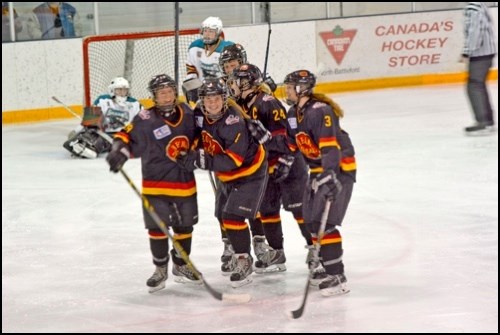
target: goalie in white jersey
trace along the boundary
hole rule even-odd
[[[95,100],[92,107],[85,107],[84,112],[84,116],[80,125],[74,130],[70,134],[67,141],[63,144],[64,148],[71,152],[73,156],[84,158],[95,158],[101,153],[108,152],[112,145],[104,138],[100,134],[104,133],[111,135],[119,131],[135,117],[141,109],[141,105],[136,99],[129,96],[130,84],[124,77],[117,77],[112,80],[108,88],[110,93],[101,95]]]
[[[194,103],[198,100],[197,91],[204,79],[212,77],[216,78],[220,77],[224,74],[219,66],[219,58],[221,53],[225,46],[234,44],[233,42],[224,40],[222,29],[223,29],[222,21],[217,17],[208,17],[202,23],[200,33],[202,37],[192,42],[188,50],[186,65],[187,76],[183,84],[183,89],[186,99],[190,103]]]

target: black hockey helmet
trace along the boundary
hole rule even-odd
[[[300,70],[289,73],[285,76],[284,83],[287,84],[291,84],[295,86],[295,90],[298,97],[311,95],[314,88],[316,84],[316,78],[314,74],[307,70]]]
[[[203,80],[202,86],[198,90],[199,99],[201,100],[200,106],[203,113],[207,118],[214,120],[220,119],[225,112],[227,108],[227,89],[225,81],[221,78],[207,78]],[[222,108],[218,114],[210,114],[206,109],[204,105],[204,98],[210,96],[217,96],[222,95],[223,103]]]
[[[231,45],[225,46],[221,53],[219,59],[219,63],[220,67],[224,72],[224,64],[232,60],[238,60],[240,65],[246,63],[247,61],[247,57],[246,52],[242,45],[240,44],[235,44]]]
[[[156,99],[156,91],[163,88],[167,87],[171,87],[174,91],[177,98],[177,85],[175,81],[169,76],[165,74],[160,74],[153,77],[150,81],[148,85],[148,89],[155,104],[157,108],[163,117],[167,118],[171,116],[175,111],[175,106],[176,100],[172,103],[164,105],[159,105]]]
[[[259,68],[252,64],[243,64],[236,68],[235,68],[229,78],[229,82],[234,81],[238,87],[241,91],[249,89],[253,87],[258,87],[263,81],[263,77],[261,72]]]

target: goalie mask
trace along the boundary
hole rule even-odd
[[[284,80],[284,85],[292,85],[294,88],[294,92],[296,93],[297,99],[299,99],[304,96],[308,96],[312,95],[316,82],[316,78],[314,74],[307,70],[300,70],[287,74]],[[297,101],[290,100],[290,98],[287,94],[286,102],[288,105],[292,105]]]
[[[200,33],[202,37],[203,42],[207,45],[213,45],[217,43],[222,32],[223,26],[222,21],[217,17],[208,17],[203,21],[201,26]],[[216,32],[215,33],[214,37],[212,37],[210,31]]]
[[[235,68],[240,65],[247,63],[247,56],[245,50],[241,44],[234,44],[232,45],[225,46],[219,57],[219,65],[221,69],[225,75],[230,75]],[[229,63],[235,59],[234,65]]]
[[[148,85],[148,89],[155,104],[156,108],[164,118],[168,118],[175,113],[175,106],[177,98],[177,85],[173,79],[169,76],[165,74],[161,74],[153,77],[150,81]],[[164,90],[165,88],[169,88],[168,90]]]
[[[117,104],[122,105],[126,102],[129,93],[130,87],[129,81],[122,77],[115,77],[111,82],[108,88],[110,96],[114,99]]]
[[[213,120],[217,120],[221,118],[225,112],[227,108],[227,90],[225,82],[222,78],[207,78],[203,81],[203,85],[198,89],[198,94],[201,101],[200,107],[202,112],[208,119]]]
[[[234,71],[229,77],[228,81],[228,85],[230,89],[231,96],[235,99],[241,99],[244,91],[251,90],[255,92],[254,94],[250,93],[244,99],[248,101],[252,99],[256,92],[258,87],[263,83],[263,79],[262,74],[259,68],[252,64],[244,64],[232,70]]]

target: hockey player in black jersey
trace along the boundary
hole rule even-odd
[[[339,106],[324,95],[316,94],[312,92],[316,82],[315,76],[307,70],[300,70],[288,74],[284,79],[287,103],[292,105],[288,113],[288,120],[293,137],[293,141],[305,158],[310,170],[310,175],[304,195],[304,219],[313,236],[313,240],[316,244],[318,239],[317,234],[327,199],[331,199],[332,203],[328,215],[325,232],[320,241],[320,259],[325,272],[320,268],[315,271],[311,283],[318,283],[322,295],[326,296],[347,293],[346,282],[344,271],[342,240],[338,227],[342,224],[351,196],[356,175],[356,164],[354,156],[354,148],[347,132],[340,128],[339,118],[343,116],[343,112]]]
[[[230,280],[233,287],[238,287],[251,282],[251,277],[253,260],[250,254],[250,233],[245,218],[255,218],[261,203],[267,179],[267,155],[263,145],[258,143],[252,136],[247,127],[241,109],[228,98],[227,90],[224,79],[206,78],[199,92],[200,102],[197,108],[204,115],[197,118],[197,123],[201,128],[201,140],[202,148],[186,153],[178,158],[178,162],[189,172],[197,168],[213,171],[219,180],[220,196],[216,204],[216,217],[221,219],[234,251],[233,260],[235,264]]]
[[[268,154],[268,160],[270,177],[267,185],[263,203],[260,209],[261,217],[267,239],[270,247],[262,259],[255,263],[257,273],[286,270],[285,262],[286,260],[283,248],[283,236],[281,219],[280,214],[281,202],[286,210],[292,211],[306,240],[307,245],[312,245],[311,235],[303,223],[302,210],[302,192],[306,186],[307,174],[305,162],[301,155],[294,164],[296,156],[289,146],[287,130],[286,110],[280,102],[272,96],[267,86],[263,85],[263,80],[261,72],[257,66],[250,64],[243,64],[235,69],[228,79],[231,95],[250,118],[258,120],[271,132],[273,138],[265,144]]]
[[[189,256],[190,255],[193,226],[198,222],[197,193],[194,173],[181,168],[177,163],[176,158],[180,152],[189,150],[195,138],[195,124],[193,112],[187,104],[177,102],[177,85],[173,79],[164,73],[151,78],[148,89],[155,104],[152,108],[140,111],[133,121],[115,135],[111,151],[106,158],[112,172],[118,172],[129,157],[141,158],[142,172],[142,192],[160,217],[174,232],[174,237]],[[169,245],[167,236],[157,226],[147,211],[143,209],[145,226],[148,231],[153,262],[156,267],[154,274],[147,281],[150,293],[165,288],[165,282],[168,276],[167,268],[169,260]],[[177,282],[189,282],[202,284],[200,278],[196,277],[173,248],[171,254],[173,263],[172,272]]]
[[[228,78],[235,68],[247,62],[247,55],[245,50],[241,44],[232,44],[234,45],[225,46],[219,58],[219,65],[223,72],[223,79],[227,81]],[[265,254],[269,247],[267,243],[263,227],[259,216],[254,219],[249,219],[250,228],[252,237],[252,242],[253,248],[257,261],[260,261]],[[223,263],[221,267],[222,274],[226,274],[232,272],[230,258],[232,251],[232,246],[229,244],[228,239],[223,236],[224,246],[224,253],[221,259]],[[251,121],[247,120],[247,126],[251,128],[252,133],[254,133],[256,138],[262,143],[267,141],[267,138],[271,137],[269,132],[264,127],[261,123],[252,123],[256,120]]]

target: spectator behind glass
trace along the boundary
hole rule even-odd
[[[2,2],[2,42],[7,41],[11,41],[10,30],[10,22],[9,11],[8,2]],[[22,27],[23,28],[21,19],[18,16],[17,12],[14,9],[14,12],[15,30],[16,34],[22,31]]]
[[[36,26],[40,33],[42,39],[49,39],[81,36],[81,26],[78,14],[75,8],[71,5],[65,2],[44,2],[33,10],[34,18],[28,22]]]

